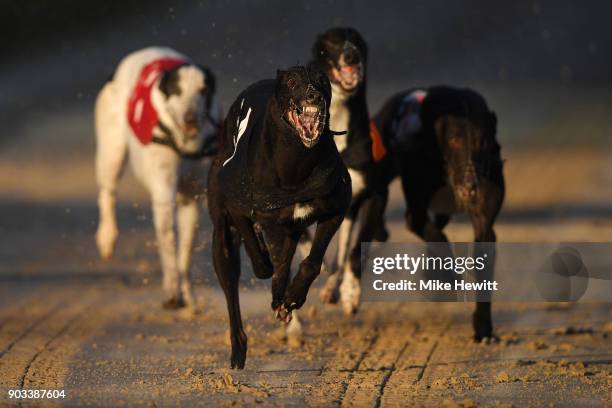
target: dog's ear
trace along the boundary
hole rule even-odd
[[[322,35],[318,35],[312,48],[311,53],[313,61],[317,61],[319,62],[325,59],[326,52],[324,44],[324,36]]]
[[[159,88],[164,95],[168,98],[172,95],[181,95],[181,90],[179,82],[178,68],[176,68],[171,70],[165,71],[162,76],[159,83]]]
[[[282,70],[277,70],[276,75],[276,79],[278,80],[282,78],[287,72],[288,71]]]
[[[346,39],[355,45],[361,55],[364,63],[367,62],[368,56],[368,49],[367,44],[365,40],[359,32],[359,31],[351,27],[347,27],[344,29],[346,34]]]
[[[494,138],[496,136],[497,132],[497,124],[498,122],[496,113],[493,111],[489,111],[488,115],[488,119],[487,123],[486,132],[487,135]]]
[[[216,77],[210,68],[207,67],[201,64],[197,64],[197,67],[201,70],[204,75],[205,85],[204,91],[206,92],[210,92],[212,94],[216,93],[216,87],[217,81]]]
[[[490,111],[489,114],[489,119],[490,125],[494,133],[496,133],[497,129],[497,125],[498,121],[496,113],[494,111]]]
[[[217,90],[216,86],[217,82],[216,78],[211,69],[201,64],[195,64],[202,72],[204,76],[204,88],[201,90],[205,98],[206,107],[209,108],[212,106],[213,98]]]
[[[310,78],[314,80],[317,85],[317,87],[323,94],[329,107],[329,105],[331,102],[331,85],[328,77],[323,70],[320,65],[315,62],[312,62],[307,65],[307,69],[310,74]]]

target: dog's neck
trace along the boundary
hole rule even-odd
[[[312,173],[317,164],[321,163],[321,153],[324,148],[327,135],[322,135],[318,143],[310,149],[304,146],[289,124],[284,121],[282,115],[275,98],[271,98],[267,108],[261,137],[256,150],[255,162],[265,164],[255,167],[253,176],[256,182],[269,186],[276,185],[287,187],[298,185],[308,178]]]
[[[355,95],[356,89],[352,91],[347,91],[340,85],[334,82],[331,82],[332,94],[332,99],[331,104],[342,105],[346,105],[348,101],[351,97]]]
[[[348,131],[350,120],[350,110],[348,104],[349,99],[354,95],[354,92],[348,92],[345,90],[338,84],[332,82],[332,97],[330,107],[330,129],[334,131],[340,131],[338,132]],[[347,147],[347,142],[348,134],[337,136],[333,137],[338,151],[341,152]]]

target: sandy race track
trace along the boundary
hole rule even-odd
[[[197,244],[194,269],[200,308],[196,313],[162,311],[160,307],[159,270],[147,199],[129,176],[120,192],[119,218],[121,233],[117,258],[105,264],[97,259],[93,237],[97,217],[91,163],[86,155],[57,161],[55,157],[36,157],[26,169],[20,167],[19,155],[5,153],[0,163],[2,177],[0,295],[0,405],[15,404],[7,398],[7,389],[64,389],[67,397],[43,404],[126,406],[286,405],[407,406],[604,406],[612,404],[612,305],[604,303],[580,304],[495,304],[494,319],[501,342],[490,346],[471,343],[470,305],[434,303],[366,303],[355,318],[345,318],[337,307],[322,305],[313,290],[301,315],[306,331],[303,341],[287,341],[269,309],[268,282],[255,282],[244,258],[242,303],[250,343],[246,370],[229,371],[229,347],[225,304],[210,264],[210,225],[205,215]],[[557,150],[553,153],[505,151],[508,199],[496,230],[500,241],[609,241],[612,236],[612,185],[611,156],[605,152]],[[403,226],[400,193],[396,182],[387,216],[394,241],[415,241]],[[451,240],[471,240],[471,229],[463,218],[448,228]],[[41,404],[24,400],[24,406]]]

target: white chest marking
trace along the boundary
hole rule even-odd
[[[313,208],[311,205],[307,204],[303,205],[298,203],[299,204],[295,204],[293,214],[293,218],[297,220],[306,218],[313,212]]]
[[[332,98],[330,106],[330,129],[334,131],[348,131],[350,116],[350,112],[346,104],[348,98],[347,94],[337,89],[337,85],[333,84],[332,87]],[[339,152],[342,152],[347,146],[347,135],[339,135],[333,137]]]
[[[366,185],[365,183],[365,179],[364,175],[360,172],[356,170],[349,168],[348,171],[351,178],[352,193],[352,197],[356,196],[364,190]]]

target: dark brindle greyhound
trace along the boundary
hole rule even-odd
[[[497,118],[494,112],[489,109],[483,97],[474,91],[442,86],[405,91],[393,96],[375,117],[375,122],[391,152],[381,165],[385,167],[386,185],[397,175],[401,176],[403,190],[407,204],[406,223],[413,232],[426,241],[446,242],[447,238],[443,231],[453,213],[467,212],[473,225],[476,242],[495,242],[496,238],[493,226],[503,202],[505,191],[500,146],[496,139]],[[476,341],[493,337],[490,302],[477,302],[473,320]],[[490,265],[494,265],[494,256],[489,256]],[[487,279],[491,276],[478,276],[477,279]],[[486,268],[491,274],[493,268]]]
[[[286,71],[278,71],[276,79],[257,82],[241,93],[231,108],[225,121],[224,150],[217,156],[210,171],[208,196],[210,213],[214,228],[213,237],[213,259],[215,271],[226,297],[231,327],[231,368],[243,368],[246,360],[247,340],[241,321],[238,286],[240,271],[239,248],[242,240],[251,259],[255,275],[262,279],[272,278],[272,308],[277,318],[286,322],[291,321],[291,311],[300,308],[304,303],[311,284],[319,274],[326,249],[341,223],[350,201],[351,194],[350,177],[334,143],[329,126],[330,85],[326,76],[315,67],[294,67]],[[298,272],[290,283],[290,266],[299,240],[307,226],[317,223],[310,253],[300,264]]]
[[[350,207],[339,233],[337,256],[329,278],[321,292],[322,300],[333,304],[339,299],[346,314],[356,313],[360,297],[359,281],[361,273],[360,255],[361,251],[361,242],[371,241],[377,224],[374,220],[362,219],[361,227],[357,235],[356,244],[351,248],[351,235],[356,218],[360,213],[365,216],[380,212],[384,205],[384,197],[378,194],[380,184],[378,166],[373,155],[369,116],[366,99],[367,49],[366,42],[355,29],[339,27],[333,28],[318,36],[312,51],[313,62],[326,72],[330,80],[332,88],[332,96],[330,112],[330,128],[334,131],[346,131],[346,135],[336,135],[335,142],[350,173],[352,182],[352,199]]]

